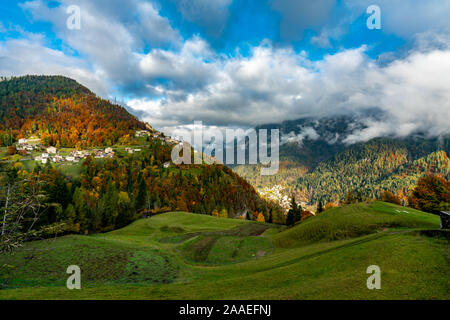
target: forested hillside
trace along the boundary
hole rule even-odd
[[[170,159],[170,148],[155,141],[139,154],[118,156],[114,159],[95,159],[89,156],[82,165],[80,174],[74,177],[66,175],[50,165],[43,166],[37,165],[32,173],[19,169],[16,178],[12,181],[2,181],[16,186],[18,190],[32,181],[41,185],[41,193],[45,198],[45,210],[38,224],[43,226],[64,222],[63,231],[81,233],[103,232],[124,226],[142,216],[171,211],[180,211],[234,218],[236,214],[248,210],[251,218],[256,219],[260,212],[268,218],[269,210],[267,203],[260,199],[253,187],[228,168],[223,166],[198,165],[194,167],[174,167],[164,168],[163,163]]]
[[[343,117],[332,119],[305,119],[290,121],[277,125],[267,125],[262,128],[279,128],[282,141],[280,152],[281,161],[279,172],[273,176],[260,176],[257,166],[247,165],[234,167],[235,172],[244,177],[259,190],[277,185],[282,186],[286,195],[296,194],[298,200],[314,206],[320,201],[338,203],[345,199],[348,193],[352,192],[363,198],[380,198],[383,190],[389,190],[405,202],[419,178],[428,172],[441,174],[448,178],[450,174],[450,165],[448,157],[450,153],[450,137],[430,138],[418,135],[401,139],[393,138],[379,138],[364,142],[349,144],[344,140],[355,130],[362,128],[361,121],[362,115],[352,117]]]
[[[139,218],[170,211],[181,211],[232,218],[240,217],[246,219],[284,223],[284,217],[277,207],[261,199],[253,187],[230,169],[222,165],[174,165],[171,161],[172,148],[177,142],[167,138],[162,134],[148,127],[121,107],[101,99],[74,81],[63,77],[48,77],[28,76],[0,81],[0,108],[2,143],[12,147],[0,149],[3,156],[0,161],[0,218],[2,231],[1,242],[8,249],[17,245],[25,239],[69,233],[81,233],[85,234],[109,231],[122,227]],[[40,145],[24,145],[32,151],[21,149],[16,154],[17,138],[40,138]],[[56,146],[52,153],[45,146]]]
[[[43,145],[50,146],[83,148],[93,146],[108,146],[118,142],[122,138],[128,135],[133,135],[135,130],[145,128],[145,124],[130,114],[122,107],[111,103],[98,97],[88,89],[82,86],[75,81],[61,76],[25,76],[0,81],[0,145],[7,146],[12,144],[15,140],[35,135],[41,138]]]

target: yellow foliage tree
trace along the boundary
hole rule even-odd
[[[224,207],[220,212],[220,217],[223,218],[228,218],[228,213],[226,209]]]
[[[332,202],[328,202],[325,206],[324,211],[335,207],[337,206]]]
[[[263,214],[261,213],[259,213],[257,217],[257,221],[260,222],[265,222],[265,219]]]

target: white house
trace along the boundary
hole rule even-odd
[[[108,154],[113,152],[113,149],[109,147],[105,149],[105,153]]]
[[[42,164],[46,164],[48,160],[47,158],[44,158],[40,161],[42,161]]]
[[[42,153],[42,157],[43,159],[47,159],[49,156],[49,154],[47,153]]]
[[[163,167],[164,165],[164,168],[169,168],[170,166],[170,162],[165,162],[167,163],[164,163]]]
[[[71,156],[67,156],[66,159],[66,160],[70,162],[74,162],[75,161],[75,157]]]
[[[63,161],[63,157],[59,155],[57,155],[52,159],[54,163],[55,161],[56,163],[61,162]]]
[[[18,143],[21,144],[27,144],[28,142],[28,140],[26,139],[19,139]]]
[[[55,154],[57,153],[57,149],[55,147],[51,146],[52,147],[49,147],[46,149],[47,153],[51,154]]]

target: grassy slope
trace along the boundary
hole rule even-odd
[[[261,233],[261,224],[182,213],[170,213],[139,221],[123,229],[102,235],[90,236],[69,236],[58,239],[31,243],[13,255],[0,257],[0,265],[6,263],[17,265],[11,286],[22,287],[17,289],[0,290],[0,299],[26,298],[69,299],[115,298],[122,299],[371,299],[428,298],[449,299],[450,250],[448,240],[426,237],[410,230],[384,229],[390,227],[427,228],[431,229],[440,227],[438,217],[408,209],[409,214],[395,212],[404,208],[381,203],[376,203],[369,207],[358,205],[326,212],[321,216],[311,218],[309,224],[339,219],[331,226],[351,229],[352,219],[357,230],[364,230],[372,234],[362,235],[361,231],[344,233],[350,239],[331,241],[324,240],[334,238],[321,237],[318,242],[301,246],[292,246],[292,242],[284,240],[295,233],[303,234],[298,240],[306,239],[306,231],[296,231],[306,227],[308,223],[277,233],[273,228],[263,233],[263,237],[245,236],[256,232]],[[189,243],[213,235],[218,237],[202,261],[189,260]],[[72,291],[65,288],[65,269],[70,264],[79,264],[82,270],[82,291]],[[373,264],[379,265],[382,272],[382,289],[373,291],[366,289],[366,268]],[[254,243],[256,238],[269,243],[272,238],[277,246],[265,256],[254,254],[262,248]],[[242,241],[248,241],[245,245],[251,253],[235,249],[242,245]],[[381,232],[373,233],[377,229]]]
[[[333,208],[324,212],[316,217],[306,220],[302,223],[278,235],[274,235],[274,242],[281,247],[293,247],[321,241],[328,241],[358,237],[359,236],[372,233],[384,228],[439,228],[439,217],[409,208],[402,207],[387,203],[379,202],[375,202],[370,204],[362,203],[337,208]]]

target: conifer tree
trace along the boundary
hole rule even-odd
[[[135,201],[135,207],[137,211],[144,209],[146,206],[146,202],[148,197],[147,194],[147,186],[144,178],[142,177],[140,177],[138,193],[136,198]]]

